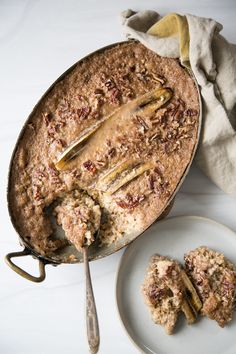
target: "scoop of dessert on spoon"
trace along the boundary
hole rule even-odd
[[[95,202],[87,193],[75,190],[65,196],[54,209],[54,214],[59,225],[61,225],[65,232],[66,237],[78,250],[78,251],[83,253],[83,257],[85,269],[86,285],[86,319],[88,342],[91,354],[94,354],[98,352],[100,340],[98,320],[95,301],[93,291],[89,264],[88,247],[94,242],[96,237],[98,234],[100,226],[101,214],[100,206],[95,203]]]

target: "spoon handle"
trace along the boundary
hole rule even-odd
[[[83,254],[85,270],[86,282],[86,317],[87,333],[88,341],[90,352],[91,354],[95,354],[98,352],[100,340],[99,329],[98,320],[95,302],[92,285],[89,265],[88,256],[88,247],[84,247],[83,250]]]

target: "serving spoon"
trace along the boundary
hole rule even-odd
[[[88,255],[88,246],[84,246],[83,249],[83,256],[85,272],[86,284],[86,319],[87,335],[90,353],[92,354],[96,354],[98,352],[99,348],[100,340],[99,327],[96,306],[93,291],[90,271]]]
[[[77,139],[63,151],[55,165],[58,171],[67,168],[68,164],[84,147],[88,139],[97,132],[104,122],[110,119],[119,117],[122,114],[129,118],[131,114],[142,112],[153,112],[162,107],[165,103],[171,99],[172,95],[172,90],[169,88],[157,87],[157,88],[145,94],[133,101],[127,104],[122,108],[103,118],[104,119],[87,130]],[[98,352],[100,341],[98,320],[90,273],[88,254],[88,245],[84,244],[83,247],[83,258],[85,270],[86,284],[86,321],[88,342],[91,354],[94,354]],[[135,177],[152,167],[150,164],[142,164],[142,166],[136,165],[136,170],[135,170],[132,162],[130,167],[126,161],[125,165],[119,166],[107,176],[103,180],[101,183],[101,188],[108,192],[109,188],[111,194]],[[124,172],[123,170],[129,169],[133,166],[133,171],[132,171],[122,179],[114,185],[113,180],[117,174]],[[99,235],[97,231],[96,236]]]

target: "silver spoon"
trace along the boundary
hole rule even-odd
[[[95,354],[98,352],[99,348],[100,340],[98,320],[95,301],[93,291],[91,279],[89,263],[88,256],[88,246],[84,246],[83,249],[83,257],[85,270],[86,284],[86,319],[87,333],[89,348],[91,354]]]
[[[90,353],[95,354],[98,352],[99,348],[100,340],[98,320],[96,308],[91,279],[89,263],[88,254],[88,249],[89,247],[85,242],[82,248],[86,282],[86,319],[87,335]],[[60,233],[61,237],[66,238],[65,233],[62,228],[57,222],[55,216],[52,211],[55,207],[55,205],[51,205],[47,210],[47,212],[51,217],[52,222],[56,230]],[[95,240],[98,239],[99,231],[98,229],[95,233]]]

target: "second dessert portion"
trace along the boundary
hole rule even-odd
[[[202,301],[203,305],[201,313],[214,320],[222,327],[223,327],[232,320],[234,312],[236,308],[236,269],[234,265],[226,259],[224,255],[221,253],[216,252],[206,247],[199,247],[184,256],[186,271],[193,283]]]

